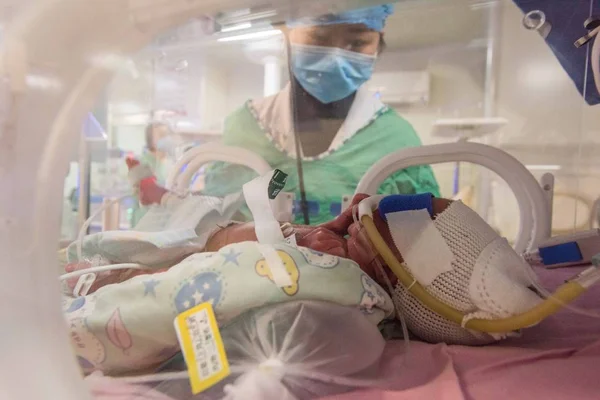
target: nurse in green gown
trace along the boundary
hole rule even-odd
[[[249,101],[226,119],[223,137],[223,144],[248,149],[263,157],[271,166],[290,174],[285,190],[295,193],[297,202],[301,197],[297,161],[300,156],[306,197],[305,208],[295,207],[295,223],[305,223],[304,212],[308,214],[310,224],[314,225],[329,221],[339,214],[343,195],[352,195],[360,179],[371,166],[385,156],[399,149],[421,145],[420,139],[410,124],[395,111],[381,102],[376,94],[362,86],[371,76],[377,57],[385,47],[383,30],[386,19],[393,11],[392,5],[382,5],[313,19],[301,19],[287,24],[283,31],[289,46],[292,76],[288,85],[276,95],[262,99]],[[429,165],[404,169],[389,177],[378,190],[382,194],[410,194],[426,192],[439,196],[438,185]],[[257,175],[245,167],[224,163],[216,163],[207,173],[205,190],[207,194],[222,196],[241,189],[242,185]]]
[[[170,155],[173,149],[174,145],[173,135],[170,128],[167,124],[160,122],[153,122],[148,125],[145,130],[145,135],[146,147],[143,153],[139,158],[140,163],[149,167],[152,171],[157,179],[159,185],[164,186],[170,169],[173,165]],[[147,211],[147,208],[140,205],[137,197],[132,208],[131,221],[131,226],[135,227],[139,221]]]

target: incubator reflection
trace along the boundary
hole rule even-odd
[[[168,123],[156,121],[147,125],[144,132],[146,147],[142,150],[142,154],[139,158],[139,163],[147,169],[147,174],[154,176],[159,184],[165,185],[167,177],[174,164],[175,152],[177,145],[174,133]],[[144,200],[135,195],[135,200],[133,204],[131,218],[131,226],[135,227],[146,212],[147,210],[144,206]]]
[[[353,193],[360,179],[369,167],[386,155],[401,148],[421,145],[420,139],[410,124],[395,111],[382,103],[376,95],[365,88],[364,83],[370,79],[378,56],[385,49],[384,28],[386,19],[393,11],[393,5],[382,5],[333,15],[289,21],[282,29],[285,34],[291,73],[289,84],[280,92],[268,98],[250,101],[226,118],[223,136],[223,144],[246,148],[261,156],[268,164],[289,174],[287,189],[296,195],[295,222],[313,225],[324,223],[340,213],[342,197]],[[429,166],[418,166],[397,172],[383,183],[379,191],[384,194],[429,192],[439,194],[438,185]],[[220,163],[207,172],[205,193],[220,196],[235,192],[254,177],[254,173],[240,166]]]

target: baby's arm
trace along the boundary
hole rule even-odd
[[[350,207],[336,219],[326,225],[340,235],[349,235],[347,243],[348,249],[348,257],[354,261],[371,277],[379,283],[382,287],[386,287],[385,282],[385,278],[381,273],[381,269],[377,267],[378,255],[363,229],[362,224],[354,222],[353,214],[353,210],[361,201],[370,196],[361,194],[355,196]],[[373,219],[377,229],[397,258],[401,261],[404,260],[398,251],[391,236],[387,223],[380,216],[377,212],[373,214]],[[433,218],[444,211],[453,201],[441,198],[433,198]],[[395,274],[381,262],[380,262],[393,286],[397,280]]]

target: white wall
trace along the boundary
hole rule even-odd
[[[424,144],[430,144],[453,141],[432,136],[433,123],[440,118],[465,117],[479,117],[483,115],[483,88],[485,65],[485,52],[482,48],[468,49],[464,46],[448,45],[448,46],[412,51],[384,52],[378,61],[376,71],[398,71],[425,70],[429,72],[431,80],[430,102],[426,105],[402,106],[393,105],[397,112],[412,124]],[[453,184],[454,164],[445,163],[432,166],[443,196],[448,197],[452,196]],[[463,166],[461,170],[468,178],[470,173],[467,167]]]
[[[244,60],[243,61],[229,65],[228,72],[227,99],[226,109],[227,113],[232,112],[241,107],[247,100],[261,98],[263,94],[264,82],[264,67],[261,65]],[[240,58],[244,57],[240,55]]]

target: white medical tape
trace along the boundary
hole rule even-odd
[[[431,219],[427,209],[396,212],[387,214],[386,215],[391,235],[398,250],[401,254],[407,267],[415,279],[424,286],[428,286],[441,274],[452,270],[452,264],[455,258],[451,250]]]
[[[283,287],[292,285],[292,281],[282,260],[273,245],[286,242],[279,223],[275,217],[272,208],[271,201],[268,196],[269,184],[273,176],[274,170],[262,176],[257,178],[243,186],[243,191],[246,203],[253,216],[255,225],[255,232],[259,243],[257,245],[260,252],[263,256],[272,276],[273,282],[279,287]]]
[[[253,216],[255,225],[255,230],[259,243],[264,244],[277,244],[284,241],[284,236],[281,230],[280,225],[274,215],[271,202],[268,196],[268,192],[269,184],[275,171],[272,171],[247,183],[243,187],[243,193],[247,204]]]
[[[79,277],[79,278],[73,290],[73,294],[75,297],[86,296],[91,288],[96,279],[96,273],[88,273]]]
[[[270,270],[273,282],[279,287],[291,286],[293,283],[289,274],[286,269],[284,264],[276,249],[271,245],[266,245],[257,243],[258,249],[263,256],[267,265]]]

